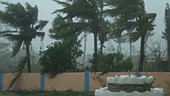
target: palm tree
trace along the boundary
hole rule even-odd
[[[129,50],[130,55],[129,55],[131,59],[132,57],[132,42],[131,38],[130,38],[134,29],[132,28],[127,30],[127,34],[129,41],[129,48],[130,52]]]
[[[111,34],[111,27],[112,29],[111,24],[108,20],[104,20],[104,18],[101,18],[100,21],[100,25],[99,23],[100,27],[99,35],[100,47],[100,51],[102,55],[103,51],[104,46],[105,48],[104,44],[108,39],[109,41],[109,36],[108,36],[110,32]]]
[[[169,28],[170,24],[170,8],[168,3],[166,4],[165,13],[165,28],[166,28],[164,33],[163,31],[163,36],[164,34],[163,38],[165,38],[167,42],[167,46],[168,56],[168,62],[170,66],[170,26]]]
[[[25,59],[22,60],[22,64],[27,64],[28,73],[32,72],[31,71],[30,53],[30,47],[32,40],[38,36],[43,38],[45,34],[44,32],[39,32],[36,30],[42,30],[44,27],[48,22],[49,21],[42,20],[38,21],[38,10],[37,6],[32,6],[28,3],[26,3],[26,7],[22,6],[20,3],[14,4],[6,2],[0,2],[5,5],[6,5],[6,10],[4,11],[0,11],[0,21],[5,24],[6,24],[16,30],[12,31],[8,31],[8,30],[1,32],[0,33],[1,36],[5,37],[11,41],[14,42],[13,52],[12,57],[16,56],[20,49],[22,45],[26,46],[26,55]]]
[[[113,39],[117,44],[118,42],[118,45],[117,52],[122,54],[122,45],[120,44],[128,42],[127,41],[127,36],[125,35],[121,35],[123,36],[117,36],[113,37]]]
[[[134,32],[134,36],[133,37],[135,41],[140,38],[141,38],[141,42],[140,55],[140,61],[138,69],[139,72],[142,72],[143,70],[144,61],[145,55],[145,45],[146,35],[147,33],[152,31],[153,30],[155,25],[153,24],[155,17],[156,19],[156,14],[152,13],[144,13],[143,15],[138,18],[140,19],[136,21],[140,24],[137,24],[136,29],[137,32]]]
[[[107,10],[107,13],[112,17],[116,17],[116,21],[115,22],[116,26],[114,32],[121,34],[124,30],[128,30],[132,28],[134,29],[134,33],[133,31],[131,38],[132,41],[137,41],[140,37],[141,39],[140,62],[139,66],[138,71],[143,71],[144,55],[144,51],[145,37],[146,33],[147,33],[153,30],[154,27],[153,22],[156,16],[156,14],[154,13],[146,13],[145,10],[144,5],[144,1],[142,0],[108,0],[107,3],[112,7],[114,8]]]
[[[82,29],[82,33],[85,28],[87,30],[94,35],[94,55],[95,61],[94,59],[95,63],[94,61],[95,68],[94,70],[96,73],[97,69],[97,61],[98,63],[97,56],[97,46],[98,36],[100,28],[99,23],[100,22],[99,19],[99,13],[98,15],[99,10],[98,10],[96,1],[94,0],[69,0],[70,2],[70,3],[58,1],[59,0],[53,0],[56,1],[58,3],[63,5],[64,7],[65,8],[55,11],[56,12],[63,13],[67,16],[63,17],[67,19],[71,18],[75,19],[74,23],[84,23],[84,28]],[[86,22],[81,22],[82,20],[82,19]]]
[[[100,28],[98,38],[99,38],[100,46],[100,53],[103,54],[103,48],[105,47],[104,44],[108,39],[108,35],[111,30],[110,28],[112,27],[110,26],[111,24],[109,20],[105,19],[106,17],[105,13],[104,15],[104,10],[105,6],[106,6],[104,1],[106,0],[95,0],[97,4],[98,8],[97,6],[98,9],[99,19],[100,22],[99,23]]]

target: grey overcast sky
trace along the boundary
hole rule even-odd
[[[48,45],[52,42],[55,41],[48,37],[48,31],[51,27],[51,24],[56,15],[57,14],[51,14],[54,10],[62,8],[57,3],[51,0],[0,0],[1,1],[7,1],[11,3],[15,3],[20,2],[21,4],[25,4],[25,2],[27,2],[31,4],[32,6],[37,5],[39,9],[39,20],[47,20],[49,21],[48,25],[44,28],[44,30],[46,33],[46,34],[45,38],[43,42],[44,42],[44,46]],[[157,16],[155,22],[156,25],[154,30],[152,31],[156,34],[151,38],[156,38],[154,39],[160,41],[162,36],[162,31],[164,31],[164,13],[166,5],[166,3],[169,3],[170,5],[170,0],[144,0],[145,2],[145,7],[147,12],[150,13],[157,13]],[[88,38],[87,51],[89,53],[91,53],[93,49],[94,48],[90,46],[93,46],[92,38]],[[35,50],[39,50],[39,46],[37,45],[41,45],[38,42],[40,41],[36,39],[34,42],[37,46],[36,45]],[[4,10],[5,5],[0,4],[0,10]],[[166,43],[164,42],[166,41],[162,40],[163,43]],[[135,45],[139,46],[138,44]]]

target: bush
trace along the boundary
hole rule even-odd
[[[98,71],[101,72],[124,72],[131,71],[133,66],[132,62],[130,58],[124,59],[124,55],[120,53],[111,53],[107,54],[98,54]],[[94,68],[94,63],[93,65],[94,61],[94,58],[90,60],[91,64],[92,62],[91,71],[95,71],[93,70]]]
[[[63,72],[71,72],[76,71],[76,65],[78,64],[76,60],[79,56],[81,56],[82,52],[83,51],[79,50],[79,48],[80,46],[78,44],[71,47],[71,45],[69,48],[70,43],[65,41],[66,42],[56,42],[52,45],[47,47],[49,48],[46,51],[40,52],[41,59],[40,57],[39,61],[40,65],[44,68],[42,68],[42,73],[49,73],[50,75],[50,77],[54,77],[57,74]],[[73,47],[75,48],[72,48]]]

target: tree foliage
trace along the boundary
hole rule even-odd
[[[49,22],[45,20],[42,20],[38,21],[38,7],[36,6],[32,6],[28,3],[26,3],[26,7],[25,7],[19,3],[15,4],[6,2],[0,2],[5,5],[6,5],[6,7],[4,11],[0,11],[0,21],[5,24],[6,24],[16,30],[11,31],[9,30],[7,30],[0,32],[0,36],[5,37],[11,41],[14,42],[13,52],[12,57],[16,56],[20,49],[22,45],[24,45],[26,46],[26,50],[27,64],[28,72],[31,72],[30,54],[29,49],[30,51],[30,47],[32,40],[32,39],[36,38],[36,36],[43,38],[45,34],[44,32],[38,32],[38,30],[42,30],[44,26]]]
[[[95,60],[93,64],[96,66],[94,71],[96,72],[97,71],[98,55],[97,51],[98,47],[97,45],[98,39],[99,38],[101,44],[100,49],[101,47],[101,52],[103,51],[102,48],[104,47],[104,43],[108,38],[108,33],[111,39],[112,38],[122,36],[123,31],[124,32],[133,29],[133,31],[130,37],[132,42],[133,41],[137,41],[140,37],[141,39],[141,51],[139,71],[142,71],[144,58],[144,47],[145,37],[146,33],[147,33],[153,30],[155,25],[153,23],[156,16],[156,14],[154,13],[147,13],[145,10],[145,5],[143,0],[72,0],[68,2],[56,0],[53,1],[55,1],[59,4],[63,6],[64,8],[55,11],[55,13],[62,13],[65,15],[64,19],[73,19],[73,22],[84,23],[82,30],[83,32],[85,28],[89,32],[94,34],[94,52],[93,57],[94,55]],[[114,24],[110,24],[110,22],[107,22],[105,17],[109,17],[114,20]]]
[[[83,24],[79,23],[74,23],[72,19],[65,19],[60,15],[56,15],[58,16],[54,19],[52,28],[50,30],[50,37],[58,41],[55,42],[55,43],[50,46],[46,47],[48,48],[47,50],[40,53],[41,57],[39,61],[42,67],[43,67],[42,72],[43,73],[48,73],[51,78],[55,76],[59,73],[66,72],[70,72],[77,71],[77,66],[78,64],[77,59],[80,55],[81,57],[82,52],[80,49],[81,45],[80,44],[80,40],[78,40],[78,36],[80,35],[80,31],[84,26]]]
[[[96,58],[98,57],[97,54],[98,45],[97,44],[99,39],[101,47],[100,45],[101,52],[104,46],[104,42],[107,41],[107,34],[109,33],[109,29],[110,31],[108,24],[109,26],[110,22],[106,20],[105,19],[106,16],[102,13],[104,13],[104,9],[105,5],[104,4],[104,0],[70,0],[67,2],[60,1],[58,0],[53,0],[55,1],[59,4],[63,6],[64,8],[57,10],[53,13],[59,13],[59,14],[63,13],[65,15],[64,19],[70,20],[68,19],[73,19],[72,25],[73,24],[79,24],[83,25],[81,27],[82,30],[80,30],[81,34],[83,32],[88,32],[93,34],[94,36],[94,53],[93,55],[95,59],[95,61],[94,65],[96,66],[94,71],[96,72],[97,71],[96,67],[97,68],[98,59]]]
[[[140,62],[139,66],[138,71],[143,71],[143,66],[145,54],[144,56],[144,49],[145,37],[146,33],[147,33],[153,30],[155,25],[153,23],[156,17],[156,14],[154,13],[146,13],[144,4],[145,5],[143,0],[107,0],[107,2],[106,2],[111,8],[106,11],[106,13],[112,17],[116,17],[115,26],[114,32],[118,34],[119,35],[123,32],[128,30],[130,29],[134,29],[134,31],[131,36],[131,40],[133,41],[137,41],[140,37],[141,39],[140,57]]]
[[[99,58],[99,65],[98,69],[100,72],[104,72],[102,74],[109,72],[126,72],[131,71],[133,66],[132,62],[130,58],[125,59],[123,54],[121,53],[110,53],[108,54],[98,54]],[[89,61],[92,63],[94,63],[94,59],[93,59]],[[93,71],[93,67],[94,67],[92,64],[91,68]]]
[[[63,42],[56,42],[52,45],[47,47],[48,49],[46,51],[40,52],[41,57],[39,61],[39,62],[43,68],[42,71],[42,73],[46,73],[49,74],[50,77],[54,77],[55,76],[59,73],[66,72],[72,72],[77,71],[77,65],[78,63],[76,59],[80,56],[81,56],[82,52],[79,48],[80,46],[78,43],[75,47],[75,45],[70,48],[70,47],[67,46],[71,44],[71,42],[70,41],[67,41]]]

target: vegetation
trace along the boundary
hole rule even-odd
[[[58,41],[54,42],[50,47],[49,45],[47,50],[40,53],[41,56],[39,64],[43,66],[42,73],[49,73],[50,77],[54,77],[57,74],[63,72],[70,72],[77,71],[76,68],[78,64],[77,59],[80,55],[81,57],[82,52],[80,49],[81,45],[80,44],[80,40],[78,40],[78,35],[80,34],[81,26],[78,25],[73,23],[72,19],[66,20],[62,17],[63,16],[58,15],[53,22],[53,28],[50,29],[50,37]]]
[[[42,73],[46,73],[48,74],[49,72],[49,76],[52,77],[53,77],[59,73],[66,72],[73,72],[77,71],[76,68],[77,70],[76,66],[78,62],[76,61],[77,57],[79,57],[81,55],[82,51],[78,49],[79,46],[75,46],[73,47],[75,48],[70,48],[67,46],[71,44],[69,43],[73,43],[69,41],[65,42],[55,42],[52,46],[48,46],[48,49],[47,50],[40,53],[41,57],[39,61],[39,62],[43,68],[42,69]],[[78,47],[76,48],[74,47]]]
[[[164,82],[166,85],[166,87],[165,94],[168,95],[170,94],[170,82],[168,80]]]
[[[105,84],[107,84],[106,80],[102,78],[99,76],[93,76],[92,79],[97,82],[99,83],[100,87],[106,87],[107,85]]]
[[[68,2],[64,2],[57,0],[53,0],[55,1],[59,4],[63,6],[65,8],[57,10],[56,9],[55,13],[59,13],[60,15],[62,13],[66,15],[64,18],[67,20],[72,19],[77,19],[70,23],[78,25],[76,26],[78,26],[82,25],[79,28],[79,32],[81,33],[85,32],[92,33],[94,37],[94,55],[93,53],[94,59],[94,72],[98,71],[97,67],[98,65],[98,56],[97,52],[98,48],[97,44],[98,40],[98,35],[99,37],[101,47],[100,47],[102,52],[102,48],[103,50],[104,45],[103,45],[106,40],[106,36],[108,32],[109,26],[106,26],[110,23],[109,22],[105,20],[103,16],[104,2],[103,0],[72,0]],[[80,9],[78,10],[74,11],[76,10],[74,9]],[[80,29],[81,28],[81,31]]]
[[[14,29],[14,31],[8,30],[7,30],[0,32],[0,36],[5,37],[14,43],[12,57],[16,56],[20,50],[20,49],[22,45],[26,47],[26,56],[21,58],[19,59],[21,59],[18,65],[14,71],[19,73],[16,76],[11,82],[8,89],[10,89],[14,83],[23,71],[24,68],[27,63],[27,72],[30,73],[31,73],[31,69],[30,52],[30,48],[32,40],[33,39],[37,36],[41,37],[43,40],[43,38],[45,34],[44,32],[38,32],[38,30],[42,30],[44,26],[49,22],[45,20],[38,21],[38,10],[37,6],[33,7],[28,3],[26,3],[26,7],[23,6],[19,3],[15,4],[6,2],[0,2],[5,5],[6,5],[6,10],[4,11],[0,11],[0,21],[5,24],[9,26]]]
[[[167,50],[168,58],[168,62],[169,64],[168,64],[170,68],[170,28],[169,29],[170,23],[170,8],[168,2],[165,9],[165,32],[163,32],[163,37],[167,42]]]
[[[127,55],[122,52],[121,44],[126,42],[130,42],[131,47],[131,43],[141,39],[140,56],[140,63],[137,71],[144,71],[143,69],[146,58],[145,53],[146,43],[146,39],[154,28],[155,25],[153,24],[156,17],[156,13],[147,13],[145,10],[145,5],[144,0],[80,0],[68,0],[64,1],[60,0],[52,0],[56,3],[63,6],[61,9],[58,9],[52,13],[57,14],[56,18],[55,18],[49,31],[50,33],[50,38],[54,39],[54,43],[48,46],[47,49],[40,52],[40,58],[39,62],[42,67],[42,73],[49,73],[53,76],[58,73],[62,72],[66,72],[81,71],[77,67],[78,63],[79,65],[78,59],[83,53],[81,49],[81,43],[82,39],[87,36],[82,36],[82,34],[93,34],[94,41],[94,50],[93,57],[91,61],[92,65],[91,67],[91,71],[95,72],[99,71],[106,72],[106,70],[112,72],[127,71],[132,69],[132,59],[123,57]],[[10,3],[6,2],[2,2],[6,7],[4,11],[0,11],[0,22],[5,24],[10,27],[10,30],[1,30],[0,35],[1,37],[5,37],[14,43],[12,57],[16,56],[22,47],[25,48],[25,52],[26,56],[16,59],[22,59],[17,68],[15,68],[15,72],[17,71],[21,73],[27,64],[27,72],[30,73],[31,69],[30,51],[32,40],[38,36],[43,39],[45,33],[41,31],[47,23],[49,21],[43,20],[38,21],[38,10],[37,6],[32,6],[27,2],[25,7],[19,3],[15,4]],[[108,53],[104,53],[105,43],[110,40],[112,40],[118,43],[117,53],[112,52]],[[169,33],[168,29],[169,19],[169,6],[168,3],[165,12],[165,24],[166,28],[164,33],[164,37],[167,41],[167,48],[169,51]],[[130,55],[132,58],[132,49],[130,46]],[[160,60],[155,60],[155,64],[160,63]],[[100,47],[97,45],[100,44]]]
[[[133,66],[132,62],[130,58],[124,59],[124,55],[120,53],[111,53],[107,54],[98,54],[99,58],[99,66],[98,68],[99,72],[104,72],[101,74],[105,73],[110,72],[126,72],[131,71]],[[91,63],[95,62],[94,61],[94,59],[90,60]],[[94,67],[92,64],[91,69],[93,72],[93,67]]]
[[[132,62],[134,59],[132,55],[132,42],[135,42],[140,39],[140,55],[139,66],[137,70],[134,70],[139,72],[146,71],[169,71],[170,63],[170,28],[169,30],[170,22],[170,9],[169,4],[166,5],[165,12],[165,29],[163,33],[163,37],[167,42],[167,52],[168,58],[167,60],[166,56],[162,58],[160,49],[161,45],[159,43],[157,48],[153,47],[149,49],[153,57],[149,60],[145,54],[146,43],[148,37],[152,35],[151,33],[156,25],[154,25],[154,21],[157,15],[154,13],[147,13],[145,9],[145,5],[144,0],[63,0],[52,0],[59,5],[62,5],[62,8],[57,10],[52,13],[57,14],[55,18],[49,31],[50,35],[49,36],[55,41],[47,47],[47,50],[41,50],[40,53],[39,66],[34,65],[34,68],[40,70],[40,64],[42,68],[41,71],[43,74],[47,73],[50,77],[54,77],[57,73],[66,72],[84,71],[87,69],[81,70],[76,67],[81,63],[78,60],[84,52],[81,49],[81,42],[84,37],[87,37],[87,34],[92,34],[93,36],[94,49],[93,58],[90,59],[91,66],[89,71],[95,72],[99,71],[103,72],[101,75],[108,72],[125,72],[133,70],[133,64]],[[0,24],[2,23],[9,27],[9,30],[4,27],[0,25],[0,37],[5,37],[4,41],[0,42],[0,60],[1,62],[0,71],[6,72],[6,68],[11,70],[7,72],[18,72],[17,76],[12,80],[8,89],[11,88],[14,83],[26,67],[28,73],[32,73],[31,66],[31,54],[32,40],[37,37],[39,37],[43,40],[45,33],[41,31],[46,25],[49,22],[45,20],[38,20],[38,6],[32,6],[27,2],[24,7],[21,3],[15,4],[1,1],[1,2],[5,7],[5,11],[0,10]],[[90,94],[84,94],[80,92],[66,91],[68,92],[60,92],[56,91],[52,92],[30,91],[24,91],[20,90],[14,92],[0,93],[0,95],[10,95],[8,94],[23,96],[21,95],[28,96],[37,95],[42,96],[49,95],[56,96],[54,95],[65,96],[93,96]],[[108,53],[104,53],[105,43],[110,40],[112,40],[118,44],[117,52],[112,52]],[[23,48],[25,52],[25,56],[16,58],[18,63],[18,67],[10,65],[14,61],[11,61],[9,54],[10,54],[12,58],[17,56],[21,52],[21,48]],[[127,54],[123,53],[121,45],[126,42],[130,42],[130,59],[126,56]],[[105,86],[105,81],[99,76],[91,77],[96,81],[102,86]],[[13,43],[12,48],[10,44],[6,43],[6,38]],[[168,61],[169,67],[165,66],[166,62]],[[148,63],[153,66],[149,67],[146,67]],[[10,64],[6,67],[5,63]],[[169,85],[169,81],[165,83]],[[100,47],[97,46],[100,44]]]
[[[94,96],[94,94],[90,93],[84,94],[86,93],[81,92],[67,91],[54,91],[56,90],[52,91],[37,91],[33,90],[33,91],[22,90],[19,90],[15,91],[11,91],[0,93],[1,96]]]
[[[6,5],[6,9],[3,13],[3,11],[0,11],[0,21],[5,24],[6,24],[11,27],[14,28],[14,31],[6,30],[2,32],[0,32],[0,36],[6,37],[8,39],[13,42],[14,42],[13,52],[12,57],[16,56],[20,49],[22,45],[26,46],[26,56],[22,64],[18,66],[25,66],[25,64],[27,64],[28,72],[29,74],[31,71],[30,53],[30,47],[32,40],[33,39],[37,36],[43,38],[45,34],[44,32],[39,32],[36,30],[42,30],[45,25],[46,25],[48,21],[42,20],[38,22],[38,10],[37,6],[33,7],[28,3],[26,3],[26,7],[22,6],[20,3],[14,4],[6,2],[0,2],[5,5]]]
[[[120,1],[114,0],[108,0],[107,2],[112,8],[107,10],[107,13],[113,17],[115,17],[117,18],[115,22],[115,32],[120,36],[122,35],[120,35],[124,30],[135,29],[133,33],[132,32],[131,40],[134,41],[139,40],[137,39],[141,38],[140,58],[140,62],[139,66],[138,71],[143,71],[144,57],[145,57],[144,52],[144,48],[145,37],[146,33],[147,33],[153,30],[154,28],[154,27],[153,23],[156,16],[156,14],[154,13],[146,13],[144,6],[144,1],[142,0],[118,0]]]

